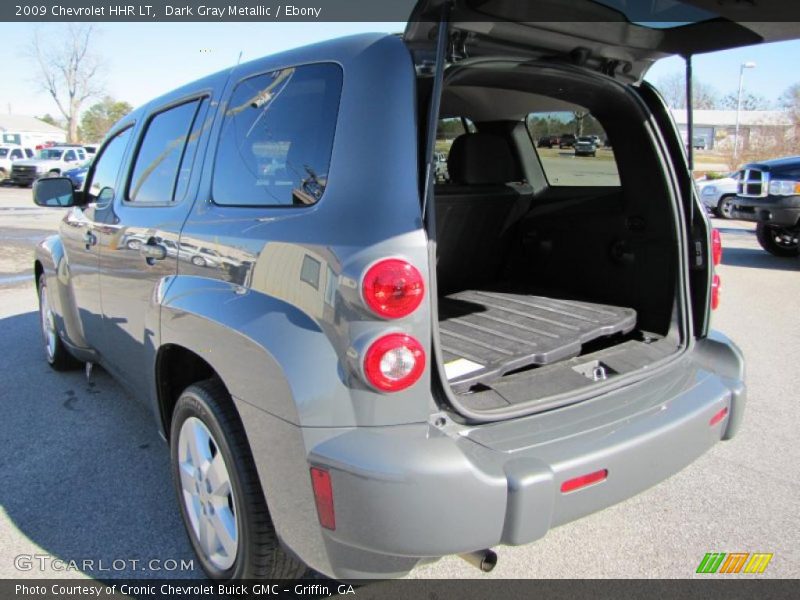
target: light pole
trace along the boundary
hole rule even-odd
[[[738,91],[735,128],[734,153],[734,159],[738,157],[739,143],[740,112],[741,109],[744,69],[749,68],[755,68],[757,63],[750,61],[740,64],[740,71]]]

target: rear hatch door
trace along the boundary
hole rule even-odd
[[[745,1],[741,0],[537,0],[419,0],[410,16],[404,38],[413,50],[430,49],[435,42],[437,21],[446,2],[451,2],[451,55],[466,57],[497,55],[564,58],[623,79],[639,80],[656,60],[671,55],[690,55],[800,37],[800,5],[782,0]]]

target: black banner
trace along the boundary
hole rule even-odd
[[[411,15],[418,0],[288,0],[146,0],[136,3],[126,0],[4,0],[0,5],[0,20],[23,22],[192,22],[230,22],[264,21],[286,22],[335,21],[382,22],[391,21],[406,22]],[[512,20],[527,22],[599,22],[622,21],[675,24],[708,20],[720,17],[743,22],[775,22],[800,21],[800,6],[795,1],[772,2],[690,0],[658,4],[647,2],[632,3],[624,0],[516,0],[512,3],[502,0],[455,0],[460,9],[459,18],[463,20],[482,21]],[[417,20],[434,19],[440,12],[435,8],[445,0],[426,0],[428,10],[414,15]]]
[[[0,580],[0,598],[27,598],[39,600],[74,600],[90,598],[153,600],[188,598],[195,600],[220,600],[225,598],[308,599],[326,598],[368,600],[474,600],[486,598],[502,600],[537,600],[541,599],[570,600],[585,598],[616,600],[675,598],[689,598],[737,600],[758,600],[786,599],[796,597],[796,583],[788,580],[759,580],[751,578],[711,575],[707,579],[695,580],[508,580],[486,579],[464,580],[399,580],[380,582],[359,582],[343,583],[330,580],[274,581],[243,581],[224,583],[202,580],[109,580],[102,582],[91,580]]]

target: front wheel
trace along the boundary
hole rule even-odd
[[[733,219],[733,208],[734,196],[723,196],[718,203],[716,212],[719,217],[725,219]]]
[[[273,527],[243,427],[231,403],[231,398],[224,386],[217,380],[209,380],[189,386],[181,395],[174,408],[170,441],[173,478],[186,531],[203,569],[210,578],[223,580],[261,578],[298,579],[307,571],[306,567],[283,551]]]
[[[62,371],[76,368],[82,364],[68,352],[57,330],[55,322],[55,316],[50,304],[45,275],[41,274],[39,278],[39,283],[38,287],[40,326],[43,338],[46,356],[49,365],[55,370]]]
[[[761,223],[757,223],[756,234],[758,241],[762,248],[774,256],[785,257],[795,257],[800,255],[800,245],[798,242],[798,236],[800,233],[797,229],[792,229]]]

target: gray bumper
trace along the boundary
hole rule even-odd
[[[271,512],[285,544],[313,567],[330,576],[343,579],[400,576],[424,559],[486,548],[500,544],[517,545],[532,542],[552,528],[624,500],[678,472],[720,440],[732,436],[742,415],[744,400],[743,368],[739,351],[722,338],[703,340],[671,370],[643,382],[595,399],[549,413],[471,428],[449,423],[442,430],[426,424],[341,430],[311,447],[297,489],[280,491],[281,499],[268,497]],[[322,530],[316,523],[307,466],[323,466],[331,472],[337,530]],[[603,468],[609,472],[606,480],[579,490],[561,493],[562,482]],[[298,506],[312,507],[304,513],[313,523],[302,523],[308,533],[298,536]],[[281,505],[291,506],[285,517],[295,525],[282,528]],[[727,416],[713,426],[708,422],[727,406]],[[327,436],[318,429],[313,437]]]

